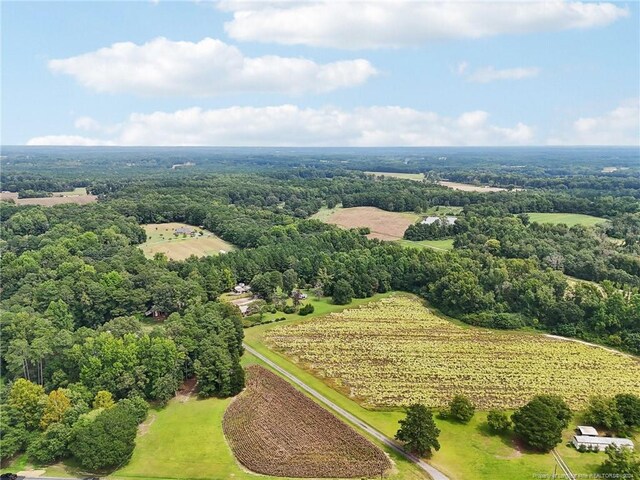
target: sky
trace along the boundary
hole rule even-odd
[[[546,1],[297,1],[158,1],[115,1],[0,1],[2,51],[0,144],[7,145],[127,145],[310,146],[640,145],[640,2]]]

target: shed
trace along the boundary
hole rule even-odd
[[[613,445],[618,448],[628,448],[633,449],[634,445],[632,441],[625,438],[607,437],[575,435],[572,441],[573,445],[577,448],[583,447],[603,451],[608,447]]]
[[[440,222],[440,217],[436,216],[427,216],[419,223],[423,224],[430,225],[437,222]]]
[[[577,426],[576,431],[582,436],[597,436],[599,435],[597,431],[594,427],[590,426]]]

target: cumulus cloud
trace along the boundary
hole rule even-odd
[[[135,113],[119,125],[102,128],[104,132],[111,131],[115,133],[104,138],[88,138],[80,136],[48,136],[32,138],[28,145],[117,145],[200,146],[204,145],[227,146],[434,146],[457,145],[510,145],[531,144],[534,134],[533,129],[522,123],[511,126],[495,126],[489,120],[489,113],[482,111],[467,112],[457,117],[442,116],[432,112],[394,106],[363,107],[350,110],[329,107],[319,108],[304,108],[286,104],[267,107],[236,107],[206,110],[196,107],[173,112]]]
[[[499,80],[519,80],[538,76],[540,69],[536,67],[520,67],[504,69],[497,69],[492,66],[477,68],[476,70],[466,75],[467,80],[471,82],[482,83],[487,83]],[[465,74],[464,70],[461,74]]]
[[[567,133],[563,135],[553,136],[547,142],[553,145],[640,145],[640,97],[623,101],[618,107],[600,116],[588,117],[582,117],[575,120]]]
[[[71,75],[82,85],[99,92],[120,93],[131,93],[143,95],[175,95],[210,96],[224,93],[260,92],[294,94],[309,92],[320,93],[361,84],[377,73],[375,68],[365,59],[348,60],[322,64],[303,58],[270,55],[257,57],[247,57],[237,48],[215,39],[206,38],[196,43],[184,41],[173,41],[160,37],[140,45],[129,42],[116,43],[108,47],[73,57],[48,61],[48,66],[53,72]]]
[[[254,41],[353,49],[396,47],[419,45],[442,40],[466,38],[474,39],[505,34],[519,34],[589,28],[605,26],[628,14],[628,10],[609,2],[600,3],[557,0],[522,2],[409,1],[405,0],[339,1],[330,0],[309,2],[255,1],[230,0],[217,3],[220,9],[233,13],[233,19],[225,24],[225,30],[232,38],[243,41]]]

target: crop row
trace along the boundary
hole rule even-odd
[[[331,380],[350,395],[368,406],[397,406],[420,402],[436,407],[444,406],[454,394],[465,394],[480,408],[513,408],[521,405],[534,395],[542,393],[560,394],[572,407],[581,408],[591,395],[627,392],[640,394],[640,363],[638,359],[583,344],[550,338],[539,334],[501,331],[459,326],[432,313],[417,300],[406,296],[395,296],[375,303],[293,325],[284,325],[273,328],[266,335],[266,342],[320,376]]]
[[[223,428],[236,458],[248,469],[262,474],[286,477],[334,477],[345,478],[378,476],[392,466],[384,452],[280,378],[262,367],[253,365],[247,368],[247,388],[229,406],[224,414]]]

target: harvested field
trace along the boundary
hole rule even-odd
[[[361,307],[291,325],[278,325],[266,332],[265,337],[267,344],[368,407],[393,407],[419,402],[435,407],[445,406],[454,394],[467,395],[479,409],[520,407],[536,394],[556,394],[562,396],[572,408],[583,408],[591,395],[640,394],[640,359],[601,348],[525,332],[499,331],[460,325],[432,313],[415,297],[397,295]]]
[[[565,224],[570,227],[577,225],[592,226],[599,224],[605,223],[608,219],[583,214],[565,213],[545,213],[527,212],[530,221],[540,223]]]
[[[485,193],[492,192],[507,191],[507,189],[498,187],[482,186],[475,185],[455,182],[445,181],[439,181],[438,184],[456,190],[471,192],[481,192]],[[521,190],[519,189],[513,189],[516,190]]]
[[[19,199],[17,193],[7,192],[0,193],[0,200],[11,200],[18,205],[33,205],[52,206],[62,204],[73,203],[83,205],[97,201],[97,196],[88,194],[87,193],[85,188],[76,188],[75,190],[67,192],[54,192],[52,197],[43,197],[25,198]]]
[[[385,172],[365,171],[364,173],[372,175],[401,179],[411,180],[416,181],[423,181],[425,177],[423,173],[409,173],[389,172]]]
[[[174,223],[154,224],[142,225],[147,235],[147,241],[140,246],[147,257],[152,258],[158,252],[165,253],[169,259],[178,260],[184,260],[193,255],[200,257],[210,255],[216,255],[234,250],[234,246],[218,237],[214,234],[204,229],[187,225],[182,223],[172,222]],[[175,230],[182,228],[194,229],[194,235],[181,234],[175,235]]]
[[[314,217],[328,223],[337,225],[344,228],[351,228],[368,227],[371,232],[367,237],[391,241],[401,239],[406,229],[421,217],[417,214],[402,212],[390,212],[379,209],[375,207],[353,207],[349,208],[337,208],[330,211],[326,210],[318,212]]]
[[[334,478],[377,477],[392,466],[384,452],[337,418],[273,373],[258,365],[247,367],[247,388],[230,404],[225,413],[223,423],[224,432],[237,459],[247,468],[260,474],[288,477]]]

